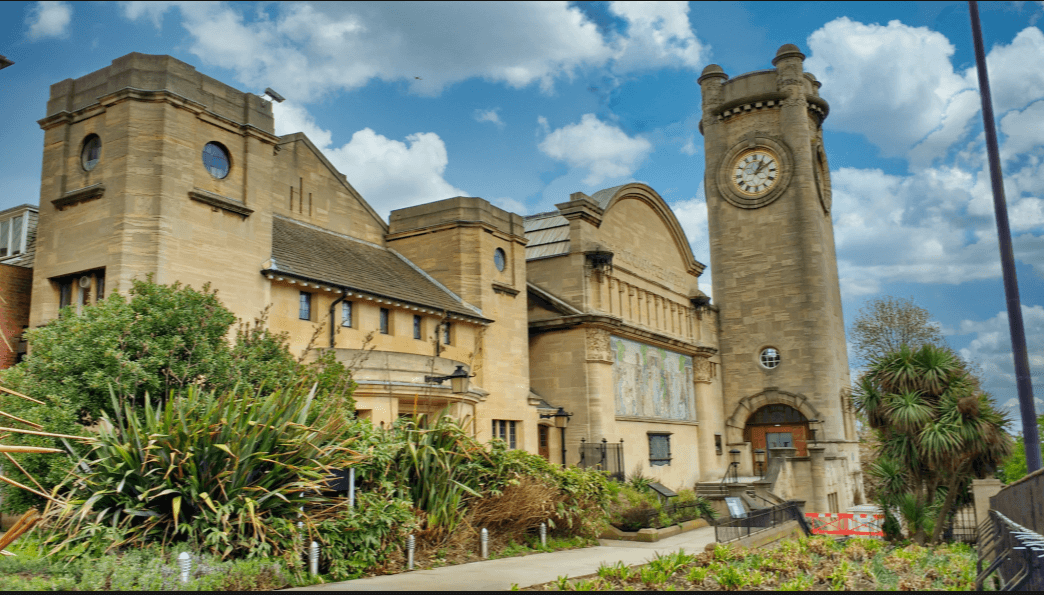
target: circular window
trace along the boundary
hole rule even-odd
[[[763,350],[760,355],[760,362],[762,366],[768,369],[773,369],[779,366],[781,362],[780,354],[778,350],[770,347]]]
[[[82,167],[87,171],[92,171],[100,159],[101,145],[100,139],[97,135],[91,134],[85,139],[81,153],[81,157]]]
[[[219,179],[223,179],[228,175],[230,167],[230,162],[227,150],[221,144],[214,142],[210,142],[205,145],[202,155],[203,163],[206,168],[211,175]]]
[[[494,262],[496,267],[498,271],[504,271],[506,264],[506,256],[504,250],[500,248],[497,248],[494,253]]]

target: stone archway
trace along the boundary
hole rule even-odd
[[[807,420],[820,419],[820,412],[814,406],[807,397],[799,394],[791,393],[774,388],[769,388],[760,392],[741,399],[725,423],[728,443],[736,443],[750,441],[752,437],[747,431],[747,423],[757,411],[769,405],[785,405],[796,410]],[[755,446],[751,444],[751,451],[757,448],[764,448],[764,446]]]

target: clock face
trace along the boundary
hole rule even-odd
[[[731,177],[732,182],[736,188],[745,195],[758,196],[765,194],[773,188],[779,179],[779,161],[773,153],[762,148],[744,152],[735,160]]]

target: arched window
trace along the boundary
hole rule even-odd
[[[216,178],[221,179],[225,178],[228,174],[230,169],[230,159],[227,151],[221,144],[214,142],[210,142],[205,145],[202,155],[203,163],[209,173]]]
[[[748,425],[753,424],[771,424],[794,423],[802,423],[807,422],[807,419],[802,413],[796,409],[787,405],[779,404],[765,406],[757,410],[748,421]]]
[[[99,137],[94,134],[90,134],[85,138],[81,153],[81,160],[82,166],[85,171],[92,171],[100,159],[101,147],[101,142]]]

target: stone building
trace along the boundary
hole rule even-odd
[[[473,421],[474,434],[570,464],[601,465],[615,472],[641,472],[675,488],[716,484],[731,465],[768,493],[807,500],[811,510],[840,510],[862,500],[855,437],[843,392],[848,375],[829,207],[829,178],[820,129],[828,109],[813,76],[802,73],[800,51],[789,45],[780,49],[775,68],[730,79],[714,65],[700,77],[707,162],[706,184],[715,275],[714,304],[698,287],[704,265],[696,261],[671,209],[651,186],[637,183],[569,197],[551,212],[522,218],[474,197],[456,197],[394,211],[386,223],[303,133],[275,136],[271,104],[263,97],[238,91],[171,57],[130,53],[95,73],[53,84],[42,126],[45,138],[31,326],[47,323],[65,306],[83,307],[149,273],[159,283],[211,284],[236,315],[249,321],[267,308],[270,328],[288,333],[294,351],[310,344],[332,350],[355,371],[359,415],[385,426],[401,415],[442,410]],[[467,389],[430,380],[456,372],[472,375]]]

